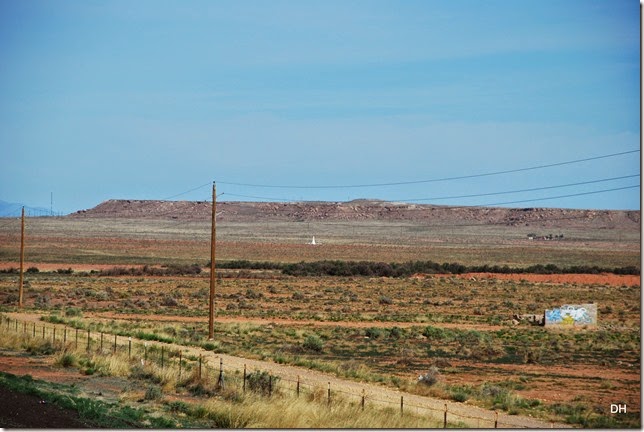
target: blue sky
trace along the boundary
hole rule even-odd
[[[261,197],[284,200],[417,199],[425,203],[452,205],[481,205],[521,201],[504,206],[615,209],[640,209],[640,180],[640,152],[547,168],[460,180],[358,188],[278,188],[241,186],[230,183],[293,186],[331,186],[410,182],[512,170],[637,150],[640,146],[640,7],[637,1],[476,1],[472,0],[372,1],[18,1],[0,0],[0,199],[48,208],[52,192],[55,211],[74,212],[113,198],[144,199],[210,199],[210,183],[215,179],[222,200],[252,200]],[[602,182],[508,194],[487,194],[598,181]],[[425,200],[464,195],[481,195],[468,198]]]

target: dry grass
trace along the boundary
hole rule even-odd
[[[306,398],[282,397],[268,399],[257,395],[248,394],[239,402],[224,401],[212,399],[205,402],[203,406],[211,418],[220,419],[222,427],[233,428],[261,428],[282,429],[305,428],[323,429],[332,428],[359,429],[380,428],[392,429],[407,428],[435,428],[442,427],[442,422],[427,417],[410,413],[401,416],[399,412],[394,409],[388,409],[371,406],[362,412],[360,405],[347,403],[343,401],[334,401],[330,406],[314,402],[308,402]]]

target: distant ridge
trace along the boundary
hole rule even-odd
[[[295,222],[318,221],[363,221],[410,222],[428,224],[459,224],[558,227],[583,227],[640,229],[640,211],[612,210],[584,210],[549,208],[508,208],[456,207],[401,203],[373,200],[356,200],[348,202],[291,202],[287,203],[267,202],[217,202],[217,211],[222,212],[218,217],[219,222],[263,222],[272,221]],[[108,218],[159,219],[193,221],[210,221],[212,204],[207,201],[112,200],[108,200],[93,208],[72,213],[67,217],[78,218]]]

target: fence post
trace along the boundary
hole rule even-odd
[[[56,328],[54,325],[53,330],[53,334],[52,338],[53,342],[55,342],[56,336]]]
[[[15,323],[15,331],[17,334],[18,330],[18,321],[16,318]]]
[[[35,339],[36,329],[36,323],[33,323],[33,336]]]
[[[448,408],[447,403],[445,403],[444,408],[444,423],[443,427],[446,428],[447,428],[447,416]]]
[[[404,398],[405,397],[401,395],[400,404],[400,411],[402,417],[403,414]]]
[[[45,336],[45,326],[43,323],[42,333],[42,337],[44,340]]]
[[[103,342],[104,336],[103,332],[100,332],[100,350],[102,354],[103,348]]]
[[[75,330],[75,346],[77,350],[78,348],[78,336],[79,330],[77,327]]]
[[[365,405],[365,389],[362,390],[361,403],[361,407],[362,411],[364,411]]]
[[[298,374],[297,378],[296,393],[298,398],[299,398],[300,392],[300,377]]]
[[[219,373],[218,382],[217,383],[218,387],[223,388],[224,386],[223,367],[223,358],[220,357],[220,369]]]
[[[179,354],[179,377],[178,381],[182,380],[181,379],[182,367],[182,352],[180,349]]]
[[[89,354],[90,350],[91,338],[90,329],[88,329],[87,338],[87,351]]]
[[[328,404],[330,407],[331,399],[331,389],[330,380],[328,383]]]
[[[64,330],[64,344],[66,344],[67,334],[67,328],[65,325]]]
[[[147,342],[144,342],[144,362],[147,363]]]
[[[269,397],[273,396],[272,395],[272,375],[269,374]]]
[[[498,413],[499,412],[495,411],[494,428],[498,428]]]
[[[199,358],[199,362],[198,377],[199,381],[201,381],[202,375],[202,356],[200,353]]]
[[[246,364],[244,364],[243,381],[243,393],[245,393],[246,389],[246,381],[247,369]]]
[[[161,367],[163,370],[164,366],[164,346],[162,346],[161,351]]]
[[[132,341],[131,337],[128,337],[128,359],[131,359],[131,347]]]

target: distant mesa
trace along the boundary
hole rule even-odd
[[[224,212],[216,218],[218,223],[235,222],[290,222],[301,223],[319,221],[385,221],[428,225],[463,225],[468,226],[499,225],[525,228],[534,227],[533,233],[561,235],[566,228],[616,228],[640,230],[640,211],[612,210],[581,210],[550,208],[516,208],[456,207],[421,204],[397,203],[375,200],[353,200],[348,202],[248,202],[224,201],[216,203],[218,210]],[[204,201],[116,200],[112,198],[90,209],[78,211],[68,216],[72,218],[119,218],[179,220],[192,221],[210,221],[212,206],[210,202]],[[558,231],[544,231],[552,227]]]

